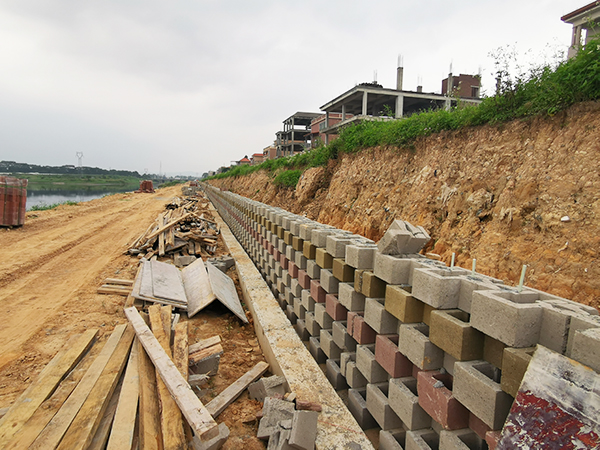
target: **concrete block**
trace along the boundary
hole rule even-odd
[[[333,234],[326,237],[326,251],[334,258],[344,258],[346,246],[354,243],[354,242],[359,236],[352,235],[348,234]]]
[[[317,228],[321,225],[316,222],[312,221],[311,221],[303,223],[299,227],[299,236],[305,241],[309,241],[311,240],[311,236],[312,230]]]
[[[571,356],[574,338],[576,332],[592,328],[600,328],[600,317],[594,316],[582,316],[576,315],[571,318],[569,331],[569,335],[567,345],[566,356]]]
[[[395,430],[386,430],[388,431],[381,430],[379,434],[379,450],[404,450],[405,446],[406,438],[406,431],[400,428]]]
[[[350,311],[364,311],[365,307],[365,301],[366,297],[362,294],[355,291],[353,283],[339,283],[338,288],[338,300],[344,307]]]
[[[193,436],[192,447],[195,450],[217,450],[221,448],[224,443],[228,440],[230,434],[230,430],[224,422],[218,425],[218,435],[208,440],[202,440],[197,436]]]
[[[420,226],[415,226],[405,221],[399,220],[395,220],[390,226],[378,244],[378,247],[381,252],[387,254],[402,254],[417,253],[429,242],[430,237],[425,229]]]
[[[368,382],[359,370],[356,365],[356,361],[349,361],[346,365],[346,381],[349,386],[354,389],[362,388],[366,387]]]
[[[316,248],[315,260],[318,266],[323,269],[331,269],[333,266],[333,257],[323,248]]]
[[[355,273],[355,290],[370,298],[385,298],[386,283],[382,280],[375,276],[373,272],[357,270]]]
[[[364,315],[365,321],[376,333],[383,334],[396,334],[398,327],[398,320],[385,309],[385,298],[366,298]]]
[[[495,367],[483,360],[458,362],[454,365],[454,382],[453,393],[455,398],[493,430],[501,429],[508,415],[513,399],[510,395],[502,391],[499,381],[499,373]]]
[[[344,350],[344,349],[353,352],[356,350],[356,342],[347,332],[346,321],[334,321],[332,325],[332,334],[335,344],[339,347]]]
[[[356,269],[365,269],[372,270],[374,266],[374,258],[377,251],[377,246],[374,244],[353,244],[346,247],[345,259],[348,265]]]
[[[294,261],[298,268],[304,270],[306,269],[307,262],[307,258],[303,255],[301,251],[297,251],[295,255],[295,259]]]
[[[482,440],[485,440],[487,432],[491,431],[490,427],[484,423],[484,422],[471,412],[469,415],[469,428],[475,432]]]
[[[344,258],[334,258],[333,263],[332,271],[333,275],[338,281],[343,282],[354,282],[354,268],[345,262]]]
[[[414,364],[419,368],[423,370],[433,370],[441,368],[443,365],[444,352],[430,341],[429,336],[429,327],[422,323],[418,324],[401,324],[399,328],[399,351],[403,354]]]
[[[356,366],[369,383],[378,383],[388,381],[388,374],[376,360],[375,355],[375,345],[371,344],[372,345],[358,345],[356,349]]]
[[[294,262],[295,264],[295,254],[296,252],[291,245],[287,245],[285,254],[287,259],[291,262]]]
[[[321,326],[316,322],[313,312],[306,312],[305,317],[305,327],[308,332],[311,336],[314,336],[319,337],[320,335]]]
[[[317,432],[318,412],[314,411],[306,411],[295,411],[292,421],[292,428],[289,440],[290,445],[297,449],[304,450],[313,450],[315,447],[315,441]]]
[[[419,300],[437,309],[454,309],[458,307],[458,303],[462,277],[458,274],[456,269],[444,268],[430,269],[416,268],[413,273],[412,295]]]
[[[374,264],[373,273],[379,278],[390,284],[397,285],[405,285],[410,284],[409,282],[412,270],[412,258],[403,257],[399,256],[385,255],[381,253],[376,253],[374,259]]]
[[[327,226],[323,226],[318,228],[313,229],[311,236],[311,240],[317,247],[324,248],[326,247],[327,236],[338,233],[340,231],[333,227]]]
[[[444,351],[444,356],[443,367],[449,374],[454,375],[454,365],[457,361],[456,358],[445,352]]]
[[[408,430],[413,430],[431,427],[431,418],[423,409],[418,402],[417,380],[412,377],[403,377],[401,378],[392,378],[389,382],[389,402],[392,409],[402,421]]]
[[[310,334],[307,329],[305,324],[305,320],[298,318],[295,325],[294,324],[294,328],[300,339],[304,342],[308,341],[311,335]]]
[[[522,381],[536,348],[537,347],[521,348],[514,348],[506,347],[503,352],[501,386],[502,390],[511,396],[516,397],[518,391]]]
[[[366,323],[364,319],[363,313],[359,312],[348,312],[348,333],[356,340],[358,344],[370,344],[375,343],[376,336],[376,332],[368,325]]]
[[[327,269],[322,269],[320,272],[320,283],[323,288],[327,293],[332,294],[338,293],[338,289],[339,281],[338,279],[334,277],[332,271]]]
[[[339,360],[327,359],[326,364],[326,375],[330,383],[331,383],[335,390],[343,390],[349,388],[344,377],[341,373],[339,364]]]
[[[315,336],[309,338],[309,351],[315,360],[319,364],[325,364],[327,357],[323,351],[320,345],[319,337]]]
[[[331,333],[331,329],[325,330],[327,329],[321,329],[320,336],[320,340],[321,348],[325,354],[330,359],[335,359],[339,360],[341,352],[341,349],[336,345],[334,341]]]
[[[461,279],[458,304],[458,308],[470,314],[472,299],[472,295],[475,290],[494,290],[500,288],[497,286],[502,284],[503,281],[477,274],[474,276],[471,274],[465,274],[465,276]]]
[[[471,309],[471,326],[511,347],[528,347],[534,345],[538,342],[542,318],[542,307],[536,301],[541,299],[539,294],[531,291],[514,292],[510,291],[474,291]]]
[[[325,298],[326,308],[327,313],[331,316],[334,321],[347,321],[347,316],[348,310],[339,302],[336,294],[327,294]]]
[[[316,257],[316,249],[317,247],[309,241],[305,240],[303,243],[303,256],[304,256],[309,260],[314,260]]]
[[[471,430],[467,428],[466,429],[451,431],[441,430],[439,435],[440,437],[439,449],[442,450],[487,450],[487,445],[484,440]]]
[[[272,397],[266,397],[263,408],[263,416],[260,420],[257,435],[259,439],[267,440],[276,429],[280,421],[288,420],[292,420],[295,409],[294,403],[282,400]]]
[[[571,358],[589,367],[597,372],[600,372],[600,328],[591,328],[589,329],[576,331],[574,335],[573,344],[571,352]]]
[[[375,356],[376,360],[392,378],[395,378],[411,376],[413,364],[398,350],[398,335],[386,335],[380,334],[376,336],[375,351]]]
[[[366,388],[361,389],[348,389],[348,408],[360,426],[365,430],[371,429],[377,427],[377,424],[375,420],[372,416],[367,407],[366,398]]]
[[[300,299],[296,298],[295,299],[293,304],[294,308],[294,313],[296,314],[297,318],[297,319],[301,319],[304,320],[305,316],[306,309],[302,306]]]
[[[310,259],[308,260],[307,261],[307,266],[306,271],[309,276],[313,279],[320,279],[320,272],[321,268],[319,267],[314,259]]]
[[[343,376],[346,377],[346,366],[348,362],[357,360],[356,359],[356,355],[355,351],[351,352],[347,351],[346,352],[342,352],[340,356],[340,370]]]
[[[306,289],[301,290],[301,302],[307,312],[311,312],[314,311],[315,300],[313,298],[310,294],[310,290]]]
[[[469,412],[454,396],[452,392],[452,376],[435,371],[420,371],[417,377],[417,388],[419,395],[419,404],[430,416],[446,430],[455,430],[468,427]]]
[[[300,269],[299,271],[298,269],[298,282],[301,287],[301,289],[310,289],[310,285],[311,279],[305,271]]]
[[[301,253],[303,250],[303,242],[305,241],[298,236],[293,236],[292,239],[292,246],[296,251]]]
[[[469,315],[465,312],[458,309],[453,310],[437,310],[431,312],[431,316],[429,334],[430,341],[459,361],[464,361],[480,359],[483,357],[484,334],[470,326],[469,321]]]
[[[439,436],[431,427],[426,429],[410,431],[406,431],[406,445],[405,450],[435,450],[439,449]]]
[[[315,303],[315,309],[314,313],[316,322],[321,326],[321,328],[327,329],[331,329],[332,324],[333,320],[326,311],[326,307],[325,303]]]
[[[484,335],[484,344],[483,359],[488,362],[489,362],[500,369],[502,369],[504,350],[507,346],[503,343],[487,335]]]
[[[382,430],[387,430],[400,428],[402,426],[402,422],[389,405],[388,397],[388,384],[386,381],[385,383],[367,384],[366,394],[367,408]]]
[[[285,378],[286,377],[274,375],[269,377],[264,377],[253,383],[248,386],[248,394],[251,399],[264,403],[267,397],[282,397],[289,391],[289,387]]]
[[[310,285],[310,296],[314,299],[316,303],[326,303],[326,297],[327,293],[323,288],[319,280],[311,280]]]
[[[294,296],[297,297],[301,297],[303,288],[297,279],[292,279],[292,281],[290,285],[290,289]]]
[[[417,323],[423,321],[423,309],[424,303],[414,298],[410,292],[411,286],[387,285],[385,297],[385,309],[400,321],[404,323]]]

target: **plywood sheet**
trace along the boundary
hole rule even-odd
[[[211,286],[206,268],[202,259],[198,258],[194,262],[183,269],[182,274],[183,282],[188,302],[188,317],[191,317],[208,305],[213,302],[216,298]]]
[[[209,278],[212,289],[219,301],[220,301],[239,318],[245,323],[248,323],[245,313],[241,305],[233,280],[219,269],[210,263],[207,263]]]
[[[153,297],[176,301],[183,303],[187,303],[186,295],[183,285],[181,273],[176,267],[170,264],[157,261],[150,261],[152,276]]]

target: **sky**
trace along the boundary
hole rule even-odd
[[[505,47],[502,59],[517,52],[522,66],[532,61],[551,60],[570,45],[571,26],[562,22],[560,17],[590,2],[586,0],[491,1],[487,0],[368,0],[251,0],[101,0],[0,0],[0,159],[43,165],[77,165],[76,152],[83,152],[83,165],[155,173],[200,175],[269,147],[285,119],[298,111],[319,112],[321,106],[359,83],[376,80],[385,87],[395,88],[398,57],[403,56],[404,90],[414,90],[421,83],[425,92],[438,92],[452,65],[452,73],[483,74],[483,92],[493,94],[494,58],[489,54]]]

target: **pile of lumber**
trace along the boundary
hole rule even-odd
[[[132,288],[134,282],[131,280],[119,279],[111,278],[107,278],[104,283],[97,291],[100,294],[114,294],[118,295],[127,296],[131,294]]]
[[[70,339],[28,388],[14,403],[0,420],[0,449],[128,449],[191,448],[195,449],[218,448],[227,439],[229,432],[225,424],[217,425],[215,418],[251,384],[268,369],[268,365],[262,361],[207,404],[202,404],[188,383],[190,356],[209,349],[209,353],[216,354],[220,346],[213,338],[190,349],[188,345],[187,322],[172,323],[172,307],[155,305],[149,308],[149,314],[140,314],[135,307],[125,308],[129,324],[118,325],[107,339],[98,339],[98,330],[89,330]]]
[[[212,255],[216,252],[217,241],[220,231],[216,223],[212,220],[212,216],[208,211],[208,201],[201,197],[192,197],[184,199],[175,198],[166,205],[165,211],[160,213],[155,221],[129,247],[127,252],[132,255],[143,255],[148,259],[155,255],[161,256],[186,255],[194,256],[203,254]]]

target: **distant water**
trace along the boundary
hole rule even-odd
[[[116,193],[125,192],[129,192],[133,190],[132,188],[126,189],[125,188],[121,189],[85,190],[78,190],[74,191],[68,190],[51,190],[53,191],[44,190],[39,191],[27,189],[27,200],[26,207],[28,211],[34,206],[46,206],[69,201],[76,202],[83,202],[91,200]]]

